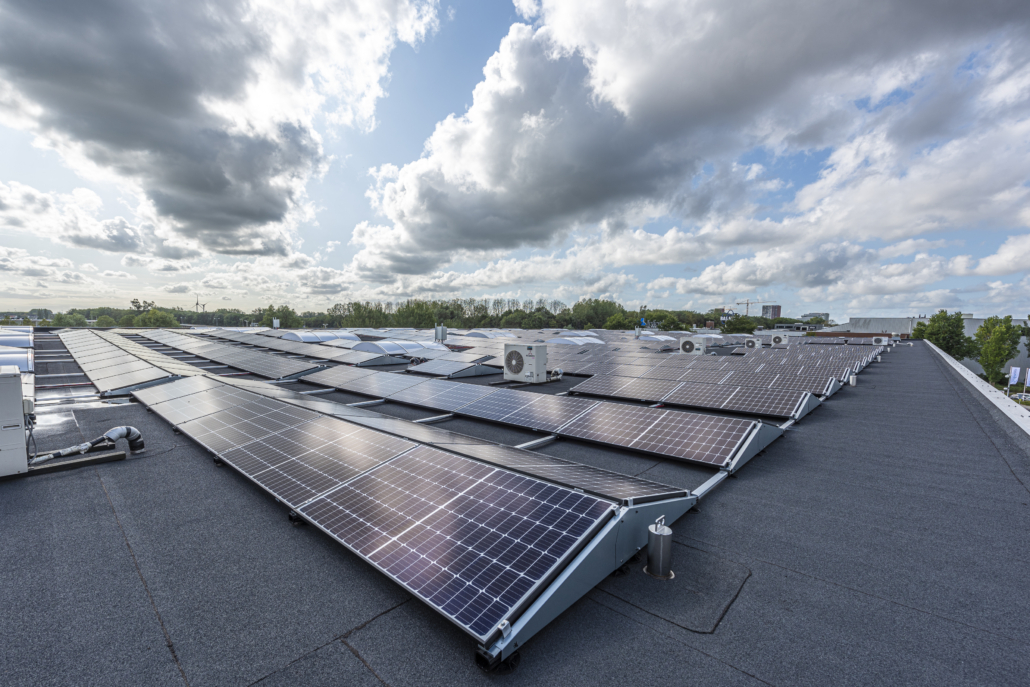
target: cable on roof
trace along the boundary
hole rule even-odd
[[[129,426],[120,426],[112,429],[91,441],[76,445],[47,454],[37,455],[30,461],[28,465],[38,465],[51,459],[86,453],[98,446],[107,447],[113,447],[117,439],[127,439],[130,452],[134,454],[139,453],[145,450],[145,446],[142,435],[136,428]]]

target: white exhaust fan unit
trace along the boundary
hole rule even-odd
[[[777,345],[785,343],[786,337],[783,335],[773,335],[772,340],[772,345]]]
[[[682,337],[679,346],[680,353],[696,355],[704,355],[705,353],[706,343],[704,338],[698,337]]]
[[[888,338],[883,336],[872,337],[872,343],[879,346],[886,345],[890,342]]]
[[[761,340],[757,338],[749,338],[744,340],[744,347],[748,349],[756,349],[761,348],[762,344]]]
[[[506,343],[504,350],[504,380],[523,383],[542,383],[548,381],[547,372],[547,345],[531,345]]]

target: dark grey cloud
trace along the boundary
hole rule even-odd
[[[306,178],[324,159],[315,134],[303,124],[282,120],[270,131],[250,131],[211,110],[210,101],[239,102],[255,78],[254,63],[271,49],[267,37],[246,20],[247,3],[223,0],[200,3],[174,3],[132,0],[3,0],[0,5],[0,78],[43,111],[35,125],[41,135],[70,142],[95,163],[139,182],[161,217],[174,221],[182,235],[213,251],[232,254],[287,254],[287,240],[267,227],[283,220],[297,201],[298,181]],[[124,235],[96,245],[85,238],[78,244],[116,250]],[[167,248],[163,257],[191,257],[190,250]]]

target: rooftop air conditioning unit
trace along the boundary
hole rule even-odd
[[[888,337],[878,336],[872,338],[872,344],[880,346],[887,345],[889,341]]]
[[[527,383],[542,383],[548,381],[547,374],[547,345],[531,345],[506,343],[504,349],[504,379],[508,381]]]
[[[749,338],[744,340],[744,347],[748,349],[754,349],[761,348],[762,344],[760,339],[756,338]]]
[[[772,340],[772,345],[777,345],[785,343],[786,336],[781,335],[773,335]]]
[[[684,337],[680,339],[679,348],[680,352],[685,354],[700,355],[704,355],[705,353],[706,343],[704,338],[700,337]]]
[[[25,414],[26,408],[23,400],[21,374],[19,368],[13,365],[0,366],[0,476],[24,474],[28,471],[25,426]]]

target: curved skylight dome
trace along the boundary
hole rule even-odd
[[[567,345],[602,344],[605,343],[601,340],[596,338],[583,336],[574,336],[572,337],[560,337],[549,339],[545,342],[550,344]]]
[[[18,367],[21,372],[34,372],[34,351],[28,348],[12,347],[4,346],[0,345],[0,365],[13,365]]]
[[[362,351],[390,355],[408,357],[425,349],[437,349],[450,350],[445,346],[437,342],[427,341],[418,342],[399,340],[381,340],[379,341],[364,341],[353,346],[350,350]]]
[[[465,336],[477,338],[516,338],[514,334],[510,332],[502,330],[473,330],[468,332]]]
[[[27,333],[8,329],[0,332],[0,346],[23,349],[29,348],[33,348],[33,335],[31,332]]]
[[[316,343],[344,339],[355,341],[360,341],[360,337],[350,332],[334,330],[299,330],[286,332],[280,339],[286,340]]]

